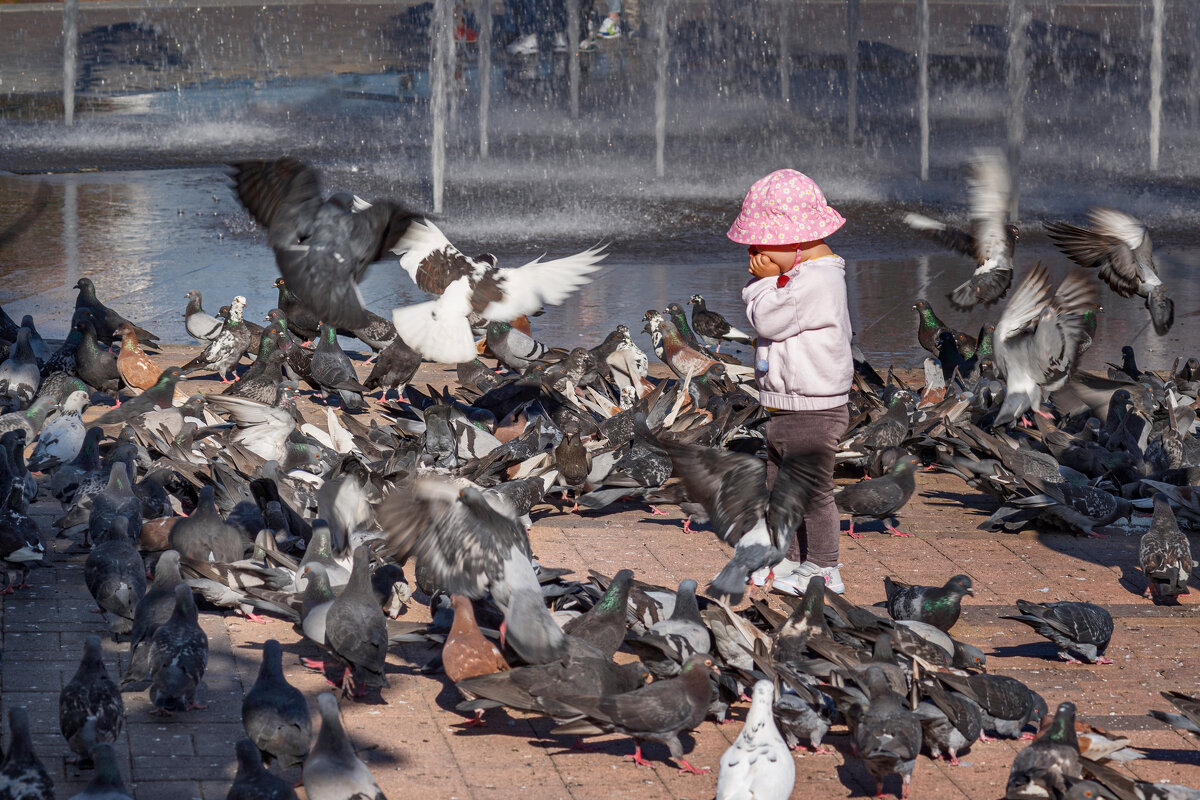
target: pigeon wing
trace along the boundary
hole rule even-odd
[[[592,280],[592,276],[605,256],[604,246],[596,246],[571,256],[542,262],[541,257],[519,268],[500,270],[497,280],[503,295],[500,300],[490,303],[481,312],[486,319],[497,321],[510,321],[516,317],[535,313],[545,305],[559,305],[571,294]]]
[[[767,498],[765,489],[766,467],[762,461],[749,455],[680,443],[664,441],[675,467],[675,472],[683,482],[689,498],[703,506],[718,537],[734,546],[766,512]]]
[[[791,537],[803,520],[819,478],[815,465],[807,458],[787,457],[781,463],[771,492],[767,521],[774,545],[781,550],[786,551]]]
[[[320,178],[315,169],[295,159],[283,158],[275,161],[250,161],[232,164],[236,196],[255,221],[267,229],[269,243],[275,249],[299,243],[309,236],[313,222],[322,203]]]

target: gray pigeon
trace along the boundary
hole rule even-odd
[[[326,397],[335,392],[340,396],[344,408],[348,410],[358,410],[364,407],[363,395],[368,391],[359,381],[352,363],[337,343],[337,329],[322,322],[319,332],[319,340],[311,360],[311,373],[313,381],[319,386]]]
[[[1161,691],[1161,696],[1175,706],[1180,713],[1166,712],[1154,710],[1148,711],[1151,716],[1179,729],[1187,731],[1193,734],[1200,735],[1200,695],[1190,695],[1176,691]]]
[[[237,772],[229,792],[226,796],[226,800],[297,800],[297,796],[291,785],[286,781],[268,772],[264,766],[259,750],[250,739],[243,738],[239,740],[235,746],[238,764]]]
[[[1189,593],[1188,584],[1195,562],[1191,553],[1189,540],[1181,530],[1165,494],[1157,493],[1154,498],[1154,514],[1149,528],[1140,540],[1139,561],[1148,584],[1144,595],[1157,601]]]
[[[198,624],[198,614],[191,588],[184,583],[175,587],[175,605],[171,618],[156,630],[152,638],[149,654],[151,681],[149,695],[154,707],[152,714],[168,716],[174,711],[200,709],[206,707],[195,702],[195,693],[207,667],[208,647],[207,636]]]
[[[1077,350],[1085,332],[1085,312],[1092,307],[1096,297],[1094,285],[1079,272],[1071,273],[1052,294],[1045,267],[1038,264],[1026,277],[1009,298],[997,324],[994,336],[995,364],[1005,379],[1006,395],[993,424],[997,427],[1010,424],[1031,409],[1039,412],[1044,395],[1063,387],[1069,379],[1077,357]]]
[[[54,800],[53,782],[34,751],[28,714],[24,707],[14,707],[9,710],[10,740],[0,770],[0,798],[7,800]]]
[[[230,563],[240,560],[245,554],[245,543],[239,530],[222,520],[215,504],[215,490],[213,486],[205,486],[200,493],[196,507],[191,515],[175,522],[169,534],[169,546],[183,558],[204,562],[211,561]]]
[[[913,620],[928,623],[947,633],[961,615],[961,603],[964,596],[974,594],[970,577],[963,575],[954,575],[943,587],[916,586],[897,581],[885,576],[884,583],[889,615],[895,620]]]
[[[375,599],[370,580],[370,549],[364,544],[354,551],[354,562],[350,579],[342,593],[331,604],[326,615],[326,647],[347,666],[342,679],[342,690],[360,695],[369,687],[389,686],[384,667],[389,643],[385,617],[379,604]]]
[[[922,744],[922,729],[918,717],[907,708],[902,698],[889,688],[883,671],[876,667],[868,667],[866,673],[866,687],[869,703],[852,732],[854,752],[862,759],[877,782],[877,794],[882,795],[883,780],[886,775],[900,773],[903,783],[902,798],[908,798],[913,769]]]
[[[387,800],[365,764],[358,759],[343,728],[336,698],[331,693],[325,692],[318,696],[318,708],[321,718],[321,728],[302,770],[303,782],[308,800]]]
[[[85,438],[86,430],[81,418],[81,412],[89,403],[88,393],[84,391],[74,391],[67,398],[59,412],[43,426],[38,436],[36,445],[28,463],[29,469],[36,472],[51,472],[61,465],[71,462],[77,456]]]
[[[46,394],[36,398],[29,407],[21,411],[16,411],[0,415],[0,434],[19,429],[26,433],[27,438],[31,439],[39,435],[44,426],[47,417],[57,404],[55,398]]]
[[[202,353],[180,368],[182,376],[201,370],[210,370],[215,371],[223,384],[231,382],[226,376],[236,365],[251,345],[253,336],[243,318],[246,301],[244,297],[239,296],[234,298],[230,308],[230,314],[218,336],[212,340]]]
[[[1112,664],[1111,660],[1103,657],[1114,629],[1113,620],[1108,611],[1091,603],[1070,601],[1037,604],[1017,599],[1016,604],[1022,614],[1000,617],[1016,620],[1030,626],[1039,634],[1055,643],[1059,649],[1059,656],[1069,663],[1079,663],[1076,655],[1082,656],[1088,662],[1100,664]]]
[[[104,664],[100,637],[92,633],[86,638],[83,658],[74,676],[61,691],[59,697],[60,729],[70,748],[79,758],[76,763],[82,769],[92,766],[92,750],[97,744],[114,742],[121,731],[124,719],[123,701],[118,686],[110,679]]]
[[[989,305],[997,301],[1010,287],[1013,271],[1013,252],[1017,237],[1017,228],[1006,223],[1011,185],[1007,161],[999,151],[983,150],[973,156],[969,181],[971,233],[950,227],[943,223],[918,214],[905,214],[905,222],[912,228],[922,232],[946,247],[973,258],[978,265],[970,279],[956,287],[948,296],[953,306],[963,312],[980,303]]]
[[[371,264],[387,255],[409,226],[415,216],[395,202],[380,199],[370,204],[343,191],[324,199],[318,170],[295,159],[284,158],[273,161],[250,161],[232,164],[235,194],[254,220],[264,227],[279,270],[289,288],[320,319],[333,326],[351,329],[366,327],[368,318],[358,284]]]
[[[540,585],[531,565],[532,553],[527,534],[505,499],[495,495],[485,495],[472,486],[460,489],[447,481],[422,477],[384,499],[377,512],[380,525],[388,534],[388,552],[398,560],[413,556],[447,592],[479,599],[489,592],[505,616],[500,632],[526,662],[536,665],[561,657],[565,644],[564,635],[544,603]]]
[[[998,736],[1011,739],[1021,738],[1024,727],[1031,722],[1035,723],[1048,712],[1044,700],[1020,681],[1008,676],[984,674],[962,676],[940,671],[937,676],[942,683],[964,694],[981,707],[984,731],[992,731]],[[980,733],[980,741],[993,741],[985,733]]]
[[[703,506],[718,537],[734,547],[733,557],[712,582],[712,591],[718,595],[727,595],[732,603],[740,602],[750,574],[761,568],[775,565],[783,559],[791,539],[803,518],[817,478],[811,459],[789,458],[782,462],[771,492],[766,490],[766,464],[759,458],[726,450],[664,441],[676,474],[682,480],[690,500]]]
[[[143,520],[141,500],[132,492],[131,475],[134,469],[132,460],[127,463],[123,461],[114,461],[109,468],[108,480],[103,489],[91,497],[91,507],[88,519],[88,540],[97,542],[108,532],[117,517],[124,519],[130,536],[140,535]]]
[[[957,755],[979,739],[983,725],[982,710],[976,702],[963,693],[955,691],[946,691],[936,684],[927,684],[922,691],[929,696],[921,701],[915,711],[922,724],[923,734],[923,743],[934,759],[945,757],[951,766],[959,765]]]
[[[244,699],[242,705],[242,720],[248,736],[261,753],[260,761],[268,763],[277,759],[285,769],[301,765],[308,753],[312,736],[312,728],[306,701],[302,693],[288,683],[283,673],[281,645],[276,639],[269,639],[264,643],[260,670],[256,681]]]
[[[287,453],[286,444],[289,436],[297,427],[296,420],[285,407],[274,406],[241,397],[209,394],[205,399],[208,403],[232,416],[237,429],[230,436],[231,441],[241,445],[265,461],[283,462]]]
[[[142,557],[127,534],[127,521],[125,517],[115,517],[107,531],[97,537],[84,565],[84,578],[88,589],[100,609],[111,615],[110,628],[117,634],[129,633],[132,629],[136,607],[146,592],[146,570]]]
[[[656,622],[642,635],[628,642],[631,648],[638,654],[648,670],[657,678],[669,678],[680,674],[682,667],[691,656],[711,652],[711,635],[700,614],[696,596],[697,582],[691,579],[685,579],[680,582],[676,593],[674,608],[669,618]]]
[[[1136,293],[1144,299],[1156,332],[1160,337],[1169,332],[1174,319],[1174,304],[1160,278],[1154,261],[1152,244],[1145,225],[1134,216],[1109,208],[1091,208],[1088,213],[1091,229],[1062,222],[1046,224],[1046,231],[1064,253],[1074,262],[1085,268],[1099,268],[1099,277],[1122,297],[1129,297]]]
[[[41,382],[41,373],[30,342],[31,332],[29,328],[21,328],[16,342],[7,360],[0,363],[0,396],[4,396],[19,403],[19,407],[24,407],[33,401]]]
[[[224,326],[224,320],[206,313],[202,307],[202,296],[199,291],[192,289],[186,295],[188,302],[184,315],[187,333],[195,339],[203,341],[213,341],[221,332]]]
[[[53,355],[54,352],[45,341],[38,332],[35,326],[32,315],[24,315],[21,322],[21,327],[30,329],[30,346],[40,367],[47,363]]]
[[[772,711],[775,691],[772,682],[760,679],[754,684],[751,704],[742,729],[734,743],[722,755],[716,790],[716,800],[786,800],[791,797],[795,779],[795,762],[774,722]]]
[[[134,612],[132,628],[130,635],[130,654],[128,670],[121,680],[122,687],[150,679],[149,650],[155,632],[172,617],[175,605],[175,587],[182,583],[179,565],[179,554],[173,550],[167,550],[159,557],[154,570],[154,581],[137,605]]]
[[[1081,757],[1075,730],[1075,704],[1067,702],[1059,705],[1051,725],[1032,743],[1016,755],[1011,768],[1006,791],[1006,800],[1027,800],[1047,798],[1051,800],[1063,800],[1066,796],[1070,780],[1081,778]]]
[[[84,791],[72,796],[69,800],[133,800],[132,796],[127,790],[121,777],[116,755],[112,745],[108,743],[101,743],[96,746],[92,754],[95,764],[95,774]]]

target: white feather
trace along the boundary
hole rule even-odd
[[[599,269],[599,263],[606,256],[601,245],[570,256],[543,262],[540,257],[521,267],[500,270],[500,283],[504,299],[489,304],[482,312],[482,316],[490,320],[501,321],[510,321],[521,315],[534,313],[545,305],[559,305],[572,293],[592,280],[591,274]]]
[[[918,230],[945,230],[946,225],[943,223],[923,215],[911,212],[904,215],[904,222],[912,228]]]
[[[471,361],[477,356],[475,345],[467,315],[470,311],[470,286],[467,277],[452,282],[439,299],[392,310],[393,322],[400,338],[425,358],[436,362],[454,364]]]

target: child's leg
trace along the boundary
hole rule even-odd
[[[775,413],[768,422],[766,432],[768,447],[768,486],[773,486],[779,463],[785,456],[804,455],[812,459],[820,476],[803,523],[793,540],[786,557],[794,561],[811,561],[821,567],[832,567],[838,564],[838,547],[840,528],[838,512],[832,496],[834,486],[833,475],[836,447],[848,425],[848,408],[844,405],[833,409],[814,411]]]

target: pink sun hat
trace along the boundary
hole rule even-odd
[[[828,205],[820,188],[809,176],[792,169],[780,169],[755,182],[744,199],[740,213],[726,234],[732,241],[746,245],[787,244],[822,239],[836,232],[845,222],[845,218]]]

